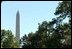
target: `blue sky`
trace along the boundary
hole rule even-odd
[[[17,10],[19,10],[20,16],[20,37],[21,37],[25,34],[27,34],[31,32],[35,32],[36,31],[38,27],[38,23],[42,23],[44,21],[51,21],[52,19],[52,18],[56,17],[54,14],[55,10],[58,5],[59,1],[3,1],[1,4],[1,29],[10,30],[11,30],[15,37],[15,33],[16,21],[16,16]]]

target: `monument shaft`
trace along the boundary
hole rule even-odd
[[[17,11],[16,20],[16,39],[20,45],[20,18],[19,11]]]

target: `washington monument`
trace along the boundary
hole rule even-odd
[[[16,40],[18,41],[19,47],[20,45],[20,16],[19,11],[17,11],[16,18]]]

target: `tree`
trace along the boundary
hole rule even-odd
[[[62,27],[64,31],[64,40],[65,40],[63,44],[64,46],[63,47],[67,48],[71,48],[71,31],[70,27],[68,23],[66,23],[62,25]]]
[[[26,43],[28,43],[28,44],[25,45],[24,43],[23,48],[28,46],[28,48],[56,48],[56,47],[60,47],[61,45],[59,46],[59,44],[62,43],[60,41],[61,38],[59,36],[56,32],[55,30],[53,30],[54,29],[52,25],[52,23],[49,23],[47,21],[43,21],[42,24],[39,24],[38,29],[34,34],[33,33],[30,33],[28,34],[28,38],[26,39]],[[52,34],[52,36],[51,36],[51,33],[53,33],[54,32],[54,34]],[[56,44],[56,43],[58,43]],[[47,32],[48,32],[48,33]],[[29,42],[29,43],[28,42]]]
[[[70,34],[71,32],[69,32],[70,30],[69,30],[69,24],[66,23],[66,24],[63,24],[64,25],[61,24],[57,26],[54,28],[54,24],[56,23],[53,21],[52,22],[46,22],[46,21],[43,21],[42,24],[39,24],[38,29],[35,33],[32,33],[32,32],[28,34],[27,38],[25,38],[26,37],[26,35],[25,36],[24,35],[22,39],[24,39],[24,42],[26,42],[26,43],[24,43],[24,44],[22,48],[66,48],[66,47],[69,48],[71,44],[71,37],[69,35],[72,35]],[[68,38],[68,35],[70,38]],[[63,42],[63,40],[66,40]],[[65,47],[65,46],[67,46]],[[68,32],[69,32],[69,33]],[[67,37],[66,36],[67,36]]]
[[[1,30],[1,45],[2,47],[0,48],[17,48],[18,46],[18,45],[13,35],[12,36],[12,32],[9,30],[5,31],[7,30]]]
[[[24,47],[33,48],[70,48],[71,46],[71,1],[63,1],[62,3],[61,1],[56,9],[55,13],[53,14],[58,15],[60,16],[56,18],[51,19],[53,20],[49,22],[45,21],[43,21],[42,24],[38,23],[39,27],[38,25],[38,30],[34,33],[29,33],[26,40],[26,44],[27,43],[29,44],[23,45],[23,49]],[[67,17],[69,18],[69,23],[63,23],[62,25],[62,21]],[[55,23],[56,25],[54,28]]]
[[[63,16],[64,18],[64,16],[68,16],[68,14],[71,18],[71,1],[62,1],[64,2],[60,2],[57,8],[56,7],[55,15],[59,15],[59,14]]]
[[[56,9],[55,13],[53,14],[58,15],[60,16],[58,17],[65,19],[67,16],[69,18],[69,22],[71,26],[71,1],[63,1],[62,3],[61,1]]]
[[[64,33],[65,40],[64,47],[69,48],[71,47],[71,1],[64,1],[60,3],[59,4],[57,8],[56,7],[55,15],[59,15],[60,16],[57,18],[62,19],[64,20],[67,16],[69,19],[69,24],[66,23],[62,26]]]

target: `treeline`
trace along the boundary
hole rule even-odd
[[[2,29],[1,32],[1,48],[18,48],[19,47],[18,42],[17,42],[15,37],[13,35],[11,31],[9,30],[5,31],[7,30]]]
[[[41,25],[39,22],[38,26],[39,24],[38,29],[35,33],[32,32],[27,35],[29,36],[25,35],[23,36],[20,41],[21,41],[21,43],[22,45],[23,43],[22,48],[70,48],[71,46],[71,1],[63,1],[62,3],[61,1],[56,9],[55,13],[54,14],[59,16],[60,17],[53,18],[52,21],[48,22],[47,21],[43,21]],[[66,17],[69,18],[69,23],[63,23],[63,21]]]
[[[54,14],[59,16],[58,17],[51,19],[53,20],[48,22],[46,21],[41,22],[43,23],[38,23],[38,30],[34,33],[32,32],[27,35],[24,35],[20,40],[20,44],[22,44],[22,48],[71,48],[71,1],[63,1],[62,3],[61,1],[56,9],[56,10]],[[14,41],[16,41],[14,36],[13,36],[11,31],[7,30],[9,31],[1,30],[1,47],[4,48],[15,48],[19,47],[17,42]],[[63,23],[63,21],[66,17],[69,18],[69,22],[67,23]]]

